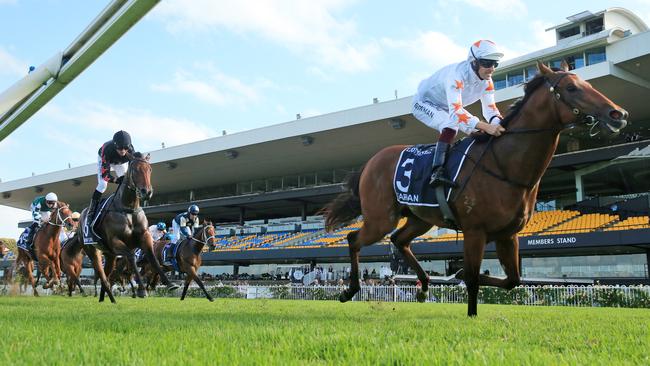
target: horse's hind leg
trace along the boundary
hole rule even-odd
[[[186,276],[184,285],[181,296],[180,300],[183,301],[186,295],[189,285],[190,284],[192,279],[191,276]]]
[[[507,276],[506,279],[482,274],[479,275],[479,284],[482,285],[495,286],[509,290],[521,284],[519,268],[519,247],[517,235],[513,235],[512,237],[496,240],[496,248],[497,256]]]
[[[411,241],[415,238],[427,232],[432,226],[432,225],[422,220],[415,216],[409,216],[407,223],[390,236],[391,241],[397,248],[407,261],[410,267],[416,271],[418,278],[423,286],[417,293],[417,298],[418,302],[425,302],[428,297],[428,290],[429,278],[410,248]]]
[[[128,261],[125,266],[125,271],[130,271],[133,275],[138,286],[137,293],[137,297],[143,298],[147,296],[147,293],[141,277],[137,267],[135,255],[130,251],[126,255],[126,260]],[[128,276],[128,282],[133,290],[133,285],[131,280],[131,276]],[[135,295],[135,289],[134,292]]]
[[[196,269],[193,267],[191,267],[190,273],[187,274],[190,279],[194,279],[194,280],[199,286],[202,290],[206,296],[207,299],[211,302],[215,301],[214,300],[210,294],[207,291],[202,281],[199,277],[196,272]]]
[[[351,262],[350,280],[348,289],[342,292],[339,297],[340,302],[346,302],[352,299],[356,293],[360,290],[359,273],[359,254],[362,247],[376,243],[394,228],[397,220],[390,220],[386,218],[382,221],[378,222],[365,221],[360,230],[349,233],[347,237]]]
[[[35,279],[34,278],[33,274],[34,266],[33,261],[29,260],[25,265],[25,269],[28,283],[32,284],[33,291],[33,295],[37,297],[39,296],[39,295],[36,288],[37,284]],[[25,284],[25,291],[27,287],[27,284]]]

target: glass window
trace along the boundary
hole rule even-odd
[[[562,59],[556,59],[558,60],[553,60],[549,62],[549,67],[554,68],[558,68],[558,70],[561,66]]]
[[[559,39],[562,39],[570,37],[579,34],[580,30],[580,26],[576,26],[562,30],[558,30]]]
[[[591,65],[606,61],[606,57],[605,48],[603,47],[598,47],[600,48],[591,49],[586,51],[585,53],[586,57],[587,65]]]
[[[569,65],[569,69],[572,70],[579,68],[584,67],[584,58],[582,54],[575,54],[577,55],[572,55],[565,58]]]
[[[524,82],[524,78],[522,70],[518,72],[512,73],[508,73],[508,77],[507,84],[509,86],[513,86],[521,84]]]
[[[586,31],[586,35],[589,35],[597,33],[603,30],[604,28],[603,19],[602,17],[586,22],[585,25]]]
[[[493,78],[493,81],[495,89],[496,90],[502,89],[506,87],[507,85],[506,80],[506,76],[504,75],[502,76],[500,76]]]
[[[538,72],[536,65],[535,65],[527,67],[524,71],[525,71],[525,81],[527,82],[535,77],[535,76]]]
[[[580,256],[566,257],[530,258],[522,258],[522,273],[524,277],[560,278],[563,277],[584,278],[605,277],[613,278],[618,277],[646,277],[646,270],[647,262],[644,254],[629,254],[627,255]]]

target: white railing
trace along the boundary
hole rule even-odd
[[[520,286],[510,291],[489,287],[481,287],[479,294],[479,303],[512,304],[538,306],[542,305],[559,306],[633,307],[650,308],[650,286]],[[214,297],[257,299],[324,300],[338,300],[340,292],[346,287],[338,286],[302,286],[286,285],[264,286],[241,285],[233,286],[222,285],[218,286],[207,286],[208,292]],[[363,286],[355,296],[352,301],[416,302],[417,286]],[[462,286],[437,285],[429,287],[427,302],[442,303],[465,303],[467,298],[466,288]],[[170,292],[160,286],[156,291],[150,293],[149,296],[163,296],[180,297],[181,289]],[[194,284],[188,291],[188,297],[204,297],[203,292]],[[123,293],[115,286],[112,291],[118,296],[131,296],[131,290],[127,287]],[[94,295],[94,286],[83,286],[88,295]],[[10,288],[0,286],[0,294],[10,294]],[[52,295],[52,289],[43,290],[39,288],[40,295]],[[31,287],[23,294],[32,295]],[[67,288],[62,292],[57,290],[58,294],[67,294]]]

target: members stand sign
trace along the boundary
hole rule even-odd
[[[536,237],[527,239],[526,242],[527,245],[533,247],[549,246],[553,245],[566,246],[571,246],[577,244],[577,238],[574,236],[546,236],[544,237]]]

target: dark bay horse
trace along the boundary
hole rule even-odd
[[[520,284],[518,232],[525,226],[533,214],[540,180],[551,160],[559,141],[559,134],[565,129],[582,125],[610,134],[616,133],[626,126],[628,113],[564,66],[563,70],[552,70],[538,62],[539,74],[526,84],[524,97],[512,107],[502,124],[507,130],[503,136],[475,143],[458,177],[459,188],[455,189],[449,204],[464,235],[464,267],[456,276],[465,281],[468,293],[468,316],[477,315],[477,299],[479,284],[511,289]],[[380,151],[367,162],[362,170],[348,178],[349,191],[340,195],[323,209],[328,230],[350,222],[363,214],[363,227],[347,235],[351,260],[351,275],[349,287],[339,295],[342,302],[350,300],[359,290],[359,252],[362,247],[375,243],[394,230],[401,216],[407,217],[406,224],[391,235],[391,240],[417,274],[423,286],[416,298],[423,303],[427,297],[429,278],[410,249],[410,244],[413,239],[427,232],[432,226],[447,227],[438,208],[423,206],[406,206],[397,202],[392,183],[395,168],[401,152],[407,146],[391,146]],[[479,273],[486,243],[496,242],[496,253],[508,277],[499,278]]]
[[[33,276],[34,264],[34,260],[38,261],[39,270],[44,276],[47,282],[43,286],[44,290],[60,283],[60,244],[59,235],[60,231],[64,226],[71,230],[74,226],[74,222],[72,218],[72,212],[66,203],[58,201],[47,223],[46,223],[38,229],[33,238],[33,244],[37,258],[33,258],[29,251],[19,248],[17,258],[14,264],[14,272],[16,272],[20,266],[24,266],[27,280],[32,286],[34,296],[39,296],[36,287],[36,281]]]
[[[171,289],[175,289],[179,287],[171,283],[162,271],[159,263],[153,253],[153,240],[148,230],[148,222],[145,214],[140,205],[141,200],[147,200],[151,198],[153,191],[151,180],[151,167],[148,154],[145,158],[137,151],[130,163],[123,180],[112,199],[106,206],[106,212],[100,222],[96,225],[98,233],[102,239],[97,246],[85,245],[84,250],[92,262],[95,270],[98,274],[102,284],[99,299],[101,303],[104,299],[104,293],[108,294],[111,302],[116,303],[107,277],[112,271],[116,256],[120,255],[126,258],[131,266],[138,286],[138,297],[146,297],[146,291],[136,268],[134,252],[136,248],[142,249],[147,260],[161,277],[164,284]],[[80,221],[83,222],[88,209],[84,209]],[[102,267],[101,255],[105,255],[105,267]],[[82,225],[80,225],[77,235],[82,237]]]
[[[210,247],[214,246],[215,236],[215,228],[212,223],[208,221],[204,221],[203,225],[195,230],[193,236],[180,242],[176,252],[176,258],[180,271],[186,274],[181,300],[184,300],[190,283],[193,279],[203,291],[209,301],[213,301],[213,299],[206,290],[203,283],[197,273],[202,263],[201,254],[205,244]],[[151,271],[150,265],[147,267],[143,266],[143,271],[149,279],[149,288],[154,288],[157,281],[157,275]],[[164,241],[157,241],[154,250],[159,261],[162,261],[163,252],[166,242]],[[165,271],[171,271],[175,269],[170,266],[164,266]]]

